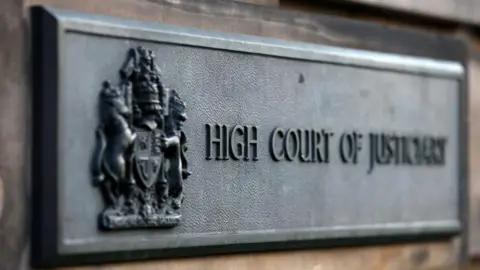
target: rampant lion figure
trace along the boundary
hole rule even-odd
[[[169,181],[169,194],[172,200],[170,205],[175,210],[179,209],[184,199],[183,190],[183,181],[192,173],[188,171],[188,164],[185,157],[185,151],[187,150],[185,133],[182,131],[183,123],[187,120],[187,116],[185,112],[186,105],[180,98],[178,94],[175,90],[172,89],[168,91],[169,101],[169,117],[166,123],[166,137],[164,140],[166,154],[170,163],[167,172],[167,178]]]
[[[92,175],[96,185],[100,186],[106,209],[100,214],[100,228],[105,229],[120,229],[150,227],[172,227],[179,224],[181,215],[178,211],[183,201],[183,181],[190,175],[185,154],[187,140],[182,128],[186,119],[186,105],[175,90],[165,88],[162,84],[160,70],[155,63],[155,55],[152,51],[142,47],[129,50],[127,58],[120,70],[120,83],[118,87],[113,87],[110,82],[105,82],[100,93],[100,104],[99,108],[100,122],[96,132],[96,144],[92,161]]]

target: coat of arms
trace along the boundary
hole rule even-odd
[[[125,63],[120,70],[120,83],[114,87],[109,81],[104,82],[100,94],[99,112],[100,122],[96,132],[97,141],[92,164],[92,171],[94,182],[100,189],[106,206],[99,219],[100,227],[104,229],[119,229],[157,227],[173,227],[179,224],[181,216],[179,210],[183,200],[183,180],[190,175],[184,153],[186,149],[186,137],[182,130],[183,123],[186,121],[185,104],[175,90],[167,88],[162,84],[160,70],[155,62],[155,53],[143,47],[129,50]]]

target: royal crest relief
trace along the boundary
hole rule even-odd
[[[165,87],[162,83],[160,70],[156,64],[154,52],[143,47],[128,50],[127,58],[120,70],[120,82],[117,86],[105,80],[99,96],[99,123],[96,133],[96,143],[92,165],[92,174],[95,186],[99,187],[106,207],[99,217],[99,227],[107,230],[155,227],[160,228],[174,227],[180,223],[181,217],[179,210],[183,201],[183,181],[190,175],[184,153],[186,149],[186,137],[182,130],[183,123],[187,120],[184,103],[176,91]]]

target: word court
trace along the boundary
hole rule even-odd
[[[445,165],[447,138],[443,136],[425,135],[398,135],[394,132],[388,133],[377,133],[371,132],[366,135],[356,131],[343,132],[338,136],[332,131],[325,129],[309,129],[276,127],[270,133],[268,140],[269,155],[274,162],[292,162],[328,164],[335,158],[344,164],[358,165],[363,152],[368,152],[368,169],[366,173],[370,174],[377,166],[400,166],[404,165],[419,166],[441,166]],[[259,127],[252,125],[228,125],[213,123],[215,124],[206,124],[206,160],[231,160],[259,161],[259,145],[263,140],[259,135]],[[331,152],[337,152],[337,157],[332,157]],[[363,142],[367,140],[367,147]]]

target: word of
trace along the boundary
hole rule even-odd
[[[339,148],[340,158],[343,163],[347,163],[358,164],[358,154],[362,147],[362,141],[363,135],[359,133],[355,132],[349,133],[343,133],[340,137]]]

